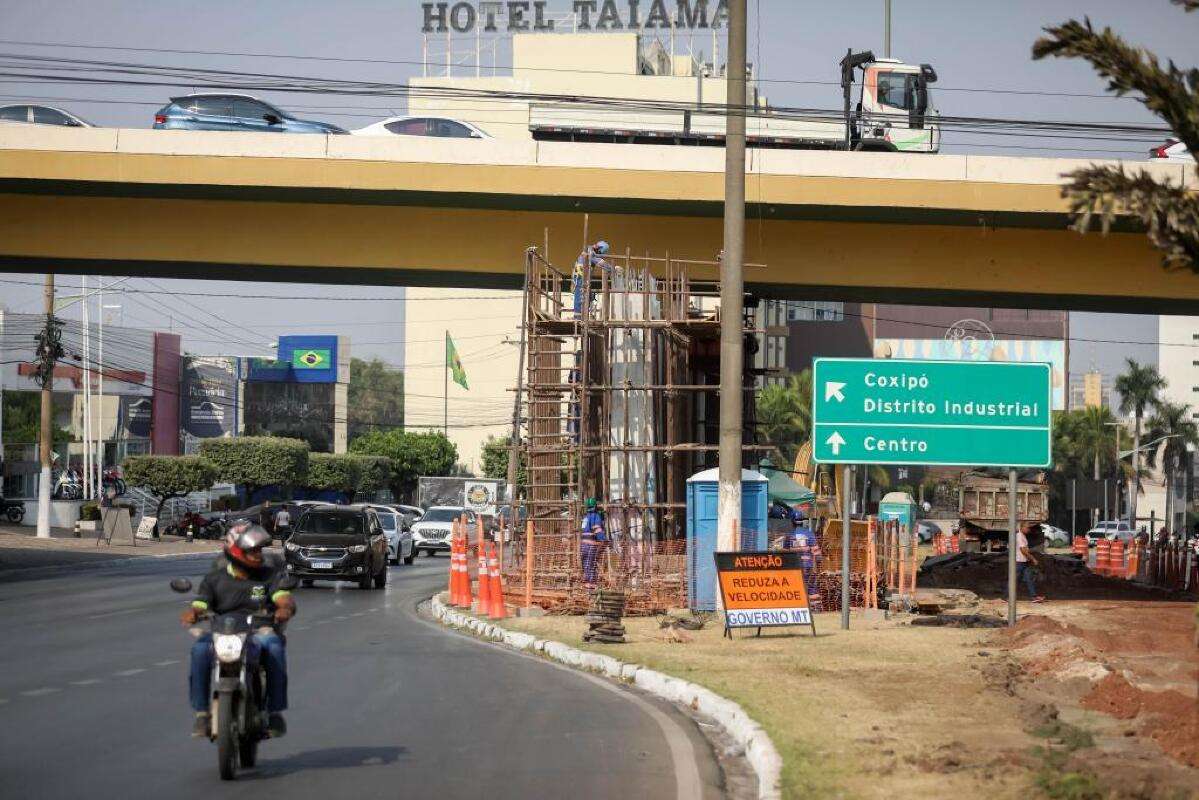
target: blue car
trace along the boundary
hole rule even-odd
[[[153,125],[154,129],[337,134],[347,134],[346,130],[328,123],[298,119],[263,101],[248,95],[202,93],[172,98],[171,102],[156,112]]]

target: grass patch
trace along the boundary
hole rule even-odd
[[[949,798],[978,797],[1026,799],[1033,770],[1010,763],[995,769],[996,752],[1026,753],[1030,743],[1010,698],[988,690],[975,661],[984,633],[969,630],[911,627],[894,622],[854,620],[851,631],[840,631],[838,614],[819,614],[816,638],[806,630],[768,632],[759,638],[738,631],[732,641],[722,639],[719,622],[689,634],[689,642],[667,642],[654,619],[625,619],[629,642],[622,645],[584,644],[580,638],[587,625],[578,617],[515,618],[504,626],[691,680],[740,704],[768,732],[784,761],[781,787],[786,798]]]

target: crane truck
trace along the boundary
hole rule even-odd
[[[896,59],[877,58],[872,51],[848,52],[841,62],[842,111],[772,111],[769,107],[747,110],[746,127],[747,146],[762,148],[936,153],[941,139],[937,110],[932,106],[929,87],[938,77],[930,64],[910,65]],[[702,106],[692,109],[673,103],[646,101],[641,107],[635,101],[616,105],[589,105],[585,103],[558,103],[532,104],[529,108],[529,130],[536,141],[604,142],[724,146],[726,115],[723,110],[705,111]],[[858,88],[854,103],[855,83]]]

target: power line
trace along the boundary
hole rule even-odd
[[[712,114],[726,114],[731,110],[727,105],[638,100],[616,97],[535,93],[490,89],[484,90],[459,87],[416,87],[406,84],[325,79],[315,77],[140,64],[136,63],[43,57],[26,54],[0,54],[0,58],[18,59],[16,64],[1,65],[10,69],[29,70],[33,68],[20,63],[22,59],[43,64],[60,73],[87,70],[140,77],[177,78],[181,83],[132,80],[128,78],[95,78],[26,72],[0,74],[34,81],[126,85],[156,85],[259,90],[346,95],[497,98],[570,104],[597,104],[612,108],[669,110],[688,110]],[[957,125],[1021,127],[1048,132],[1066,130],[1161,136],[1169,133],[1169,128],[1121,123],[1100,123],[1063,120],[1040,120],[953,116],[938,116],[938,124],[943,128],[952,128]],[[743,110],[750,115],[768,114],[777,118],[797,118],[842,123],[845,117],[841,110],[786,107],[777,107],[766,110],[747,105]],[[897,120],[906,119],[907,114],[893,114]]]
[[[337,57],[275,53],[135,47],[57,42],[43,42],[16,40],[0,40],[0,44],[33,47],[43,47],[182,55],[193,55],[290,60],[335,63],[356,63],[395,66],[424,66],[426,62],[413,60]],[[936,91],[1098,99],[1114,100],[1139,98],[1134,95],[1117,95],[1106,93],[1055,92],[1046,90],[943,86],[938,83]],[[606,76],[628,76],[628,72],[552,67],[520,67],[519,72],[540,72]],[[841,86],[839,81],[787,79],[756,77],[754,82],[793,85],[816,85]],[[505,77],[494,75],[495,69],[513,69],[509,68],[484,68],[492,70],[492,77]]]

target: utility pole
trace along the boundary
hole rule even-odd
[[[884,4],[884,58],[891,58],[892,6],[891,0],[883,0]]]
[[[39,360],[39,378],[41,385],[40,431],[40,461],[41,467],[38,496],[37,538],[50,538],[50,504],[52,464],[52,396],[53,370],[61,349],[54,312],[54,273],[47,273],[44,288],[44,308],[46,319],[38,350]]]
[[[739,549],[736,533],[741,515],[741,492],[743,413],[743,278],[745,199],[746,0],[729,0],[728,31],[726,153],[723,246],[720,268],[721,291],[719,451],[718,480],[718,517],[717,550],[727,552]]]

